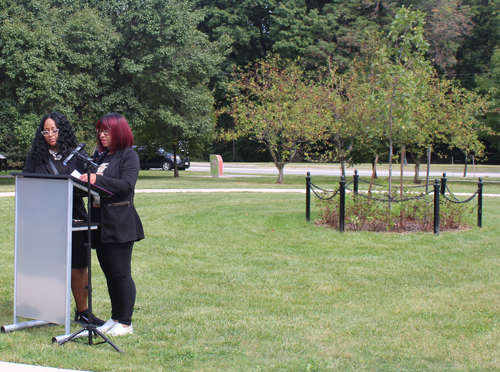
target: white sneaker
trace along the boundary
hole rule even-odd
[[[120,323],[116,323],[113,328],[108,331],[107,334],[111,336],[120,336],[128,334],[133,334],[133,329],[132,325],[128,326],[124,325]]]
[[[118,322],[112,319],[107,320],[102,326],[101,326],[96,329],[102,333],[106,333],[114,327],[117,323]]]

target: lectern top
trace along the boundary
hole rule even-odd
[[[83,191],[87,192],[88,183],[74,177],[70,175],[58,174],[59,175],[51,174],[27,173],[17,172],[13,172],[10,174],[16,177],[32,178],[55,179],[65,179],[65,180],[69,179],[73,182],[73,186]],[[113,193],[103,188],[96,185],[90,184],[91,193],[95,196],[113,196]]]

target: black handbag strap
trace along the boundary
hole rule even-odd
[[[49,156],[49,164],[51,165],[52,169],[54,172],[54,174],[58,175],[59,173],[56,168],[54,162],[53,164],[52,156]]]

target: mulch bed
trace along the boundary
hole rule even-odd
[[[434,233],[434,227],[433,222],[426,224],[412,220],[403,221],[402,227],[399,222],[389,226],[386,221],[372,221],[369,223],[356,224],[346,221],[345,226],[345,231],[366,231],[386,233],[412,233],[423,232]],[[439,230],[441,232],[455,232],[469,230],[471,226],[461,224],[459,225],[449,225],[445,223],[440,225]],[[334,225],[324,223],[320,221],[316,221],[315,224],[329,228],[339,229],[339,224],[337,223]]]

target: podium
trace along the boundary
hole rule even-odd
[[[36,174],[24,173],[10,173],[16,177],[15,188],[14,294],[14,324],[1,327],[3,333],[30,327],[54,324],[65,325],[65,334],[70,334],[71,314],[71,275],[72,231],[88,230],[88,221],[73,221],[73,197],[77,195],[88,196],[88,184],[67,175]],[[110,196],[112,193],[91,184],[91,195]],[[19,323],[18,317],[28,318],[33,320]],[[97,229],[98,224],[92,224],[92,229]]]

